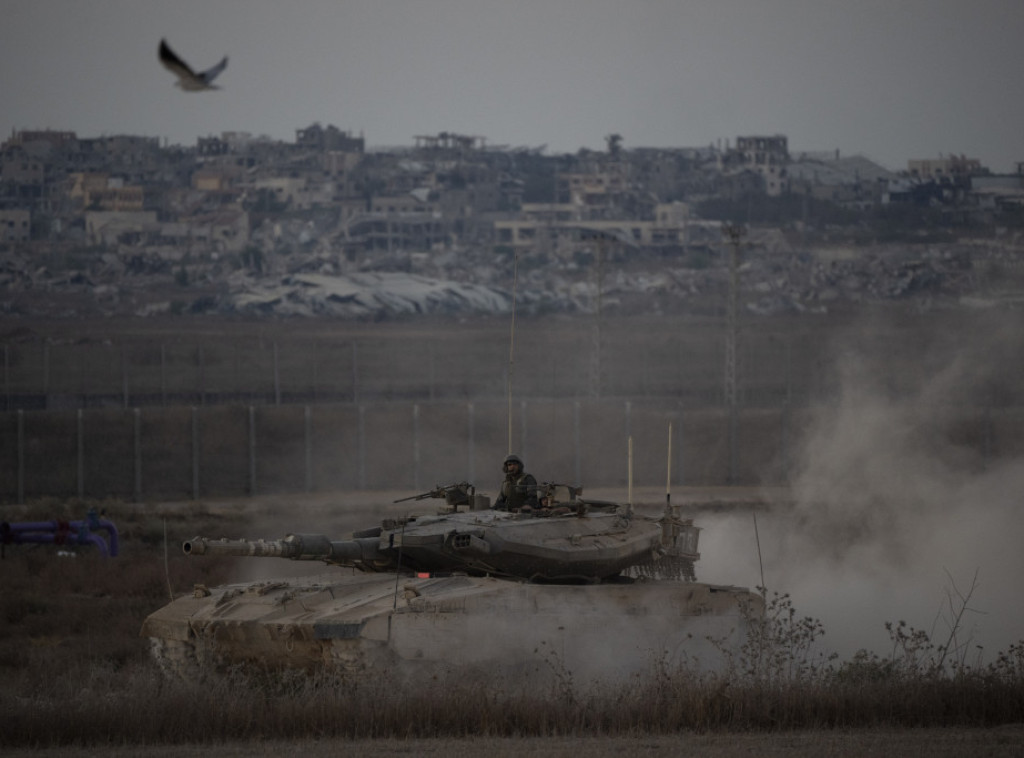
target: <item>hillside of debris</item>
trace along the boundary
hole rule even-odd
[[[730,280],[728,245],[717,245],[668,254],[624,246],[593,250],[567,259],[551,254],[513,255],[487,247],[411,253],[399,251],[354,257],[332,252],[330,245],[297,244],[312,231],[306,226],[275,232],[296,237],[288,255],[263,255],[256,266],[244,256],[220,253],[192,256],[179,247],[85,251],[55,246],[47,254],[0,250],[0,311],[8,318],[68,318],[220,313],[253,319],[319,317],[366,321],[398,319],[424,314],[444,315],[499,314],[509,311],[514,300],[521,313],[719,314],[723,311]],[[810,245],[776,230],[752,230],[736,248],[738,297],[742,310],[753,317],[789,313],[819,314],[836,307],[878,301],[904,301],[915,309],[954,305],[1014,307],[1024,301],[1024,243],[1019,234],[941,244]]]

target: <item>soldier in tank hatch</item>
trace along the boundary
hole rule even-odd
[[[535,509],[539,507],[537,495],[538,486],[535,478],[530,474],[525,472],[523,461],[517,455],[511,454],[504,459],[503,468],[505,476],[500,488],[500,492],[493,507],[498,510],[518,511],[524,508]]]

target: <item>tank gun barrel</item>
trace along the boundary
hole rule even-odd
[[[282,540],[211,539],[197,536],[183,543],[183,552],[187,555],[213,555],[237,557],[277,557],[295,560],[320,560],[337,565],[361,567],[379,567],[390,562],[390,557],[379,551],[379,539],[374,537],[337,541],[332,541],[326,535],[312,534],[289,534]]]

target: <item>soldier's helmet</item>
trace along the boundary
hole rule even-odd
[[[525,467],[521,458],[514,454],[510,454],[504,459],[503,464],[503,470],[507,467],[509,463],[517,463],[523,470]]]

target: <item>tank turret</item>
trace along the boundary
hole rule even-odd
[[[427,492],[394,501],[400,502],[430,498],[444,499],[446,505],[433,514],[383,520],[382,525],[358,532],[344,541],[317,534],[290,534],[279,540],[231,540],[196,537],[183,544],[185,554],[289,558],[295,560],[321,560],[328,564],[370,571],[449,573],[456,572],[550,582],[596,582],[614,578],[629,570],[645,575],[669,574],[676,578],[694,579],[693,563],[697,558],[697,527],[670,512],[657,519],[639,516],[627,505],[583,498],[581,488],[558,484],[539,485],[541,507],[513,511],[495,510],[477,497],[471,484],[462,483],[439,486]]]

